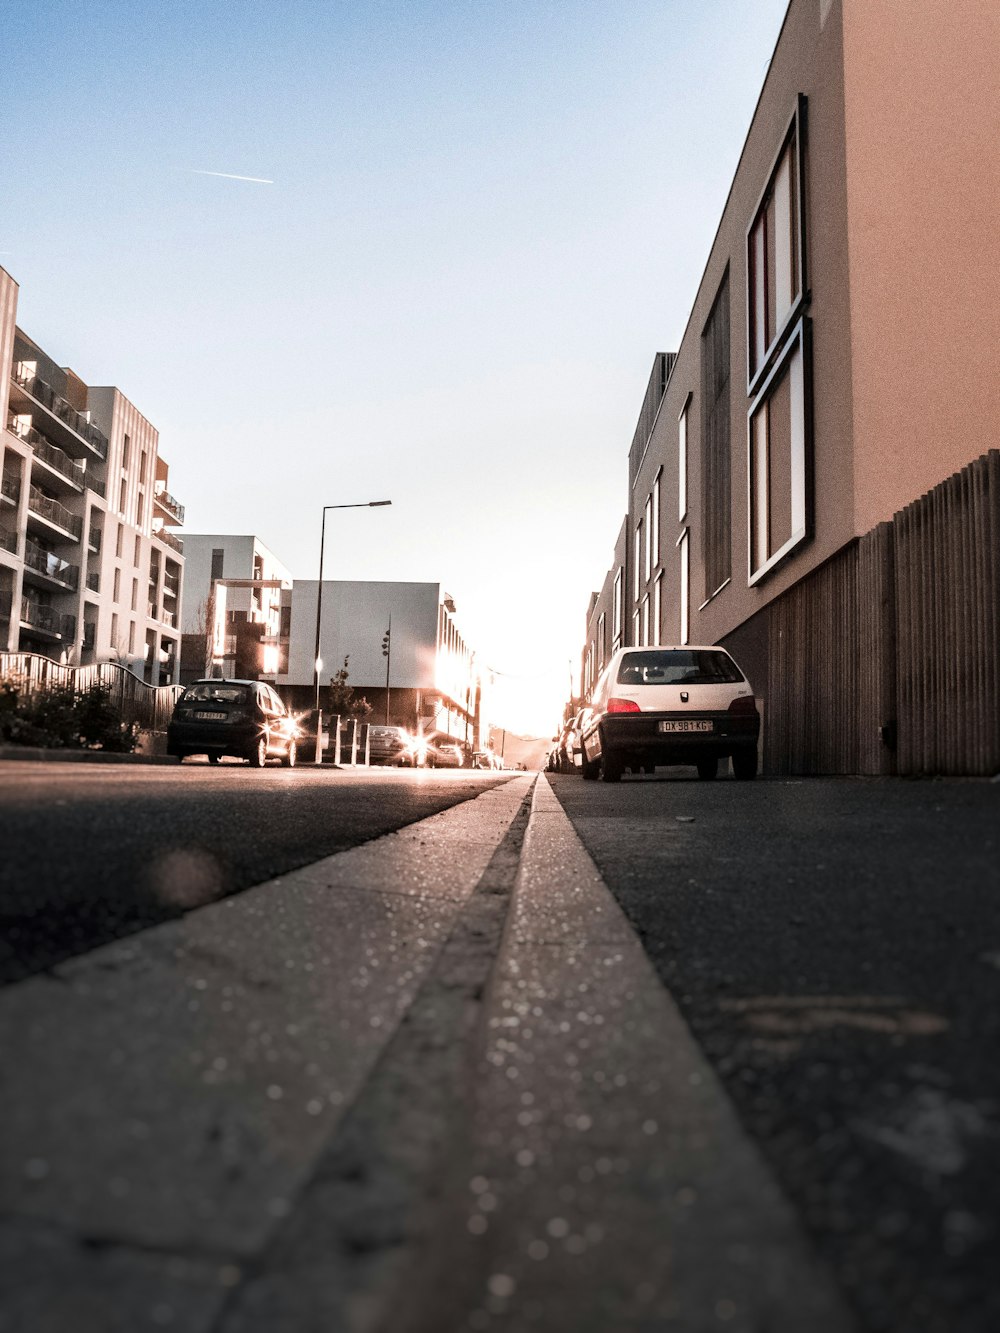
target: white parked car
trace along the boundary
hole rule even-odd
[[[720,759],[731,758],[735,778],[747,780],[756,776],[760,718],[751,686],[729,653],[716,646],[660,646],[618,649],[597,682],[580,734],[583,778],[617,782],[628,768],[634,772],[651,771],[657,765],[695,765],[702,780],[716,777]]]

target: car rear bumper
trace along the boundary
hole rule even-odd
[[[606,714],[583,738],[586,761],[593,761],[603,750],[612,749],[626,757],[635,756],[643,762],[674,764],[695,763],[699,759],[712,757],[725,758],[737,751],[756,748],[760,729],[759,714],[743,715],[724,713],[650,713],[637,714]],[[665,732],[660,730],[660,722],[711,722],[711,731],[683,732]]]
[[[167,753],[174,756],[186,754],[215,753],[236,756],[246,755],[255,745],[260,735],[260,729],[252,722],[220,723],[172,721],[168,726]]]

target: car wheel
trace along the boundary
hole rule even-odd
[[[606,746],[602,751],[599,774],[600,780],[606,783],[615,783],[621,780],[625,766],[620,755],[614,751],[609,751]]]
[[[716,778],[718,770],[718,757],[711,757],[697,760],[697,770],[699,779],[704,780],[712,780]]]
[[[250,765],[255,768],[264,768],[267,757],[267,741],[266,736],[262,735],[257,741],[255,746],[250,752],[248,757]]]
[[[208,753],[207,758],[210,765],[217,765],[220,761],[221,756],[216,753]]]
[[[738,780],[751,780],[755,778],[758,770],[758,757],[756,749],[745,749],[732,753],[732,765],[734,777]]]
[[[183,763],[187,756],[187,752],[177,752],[175,756],[177,760],[178,764]]]
[[[286,753],[282,761],[284,767],[291,768],[295,767],[297,760],[297,742],[293,739],[289,741]]]

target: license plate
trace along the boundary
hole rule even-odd
[[[706,720],[683,720],[679,721],[661,720],[658,725],[660,733],[711,733],[713,729],[713,722]]]
[[[196,711],[194,715],[196,720],[211,721],[224,721],[228,714],[208,711]]]

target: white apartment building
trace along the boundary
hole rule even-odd
[[[175,683],[178,674],[184,549],[172,530],[183,523],[184,509],[168,492],[168,466],[158,453],[158,432],[116,387],[89,387],[71,370],[60,366],[16,325],[18,285],[10,275],[0,271],[0,651],[40,654],[70,666],[116,660],[152,685]]]
[[[287,627],[282,641],[282,591],[292,588],[291,572],[257,537],[247,534],[186,534],[184,541],[185,567],[185,606],[183,623],[182,669],[185,682],[198,678],[207,670],[205,635],[212,628],[212,658],[223,676],[264,678],[273,682],[284,668],[287,655]]]

